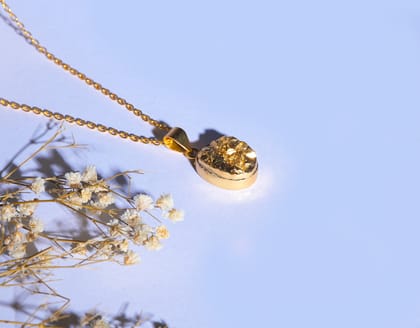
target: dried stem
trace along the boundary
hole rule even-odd
[[[174,221],[182,220],[183,212],[173,208],[173,202],[170,195],[163,195],[156,200],[145,194],[132,195],[116,182],[121,175],[129,179],[132,174],[144,174],[139,170],[134,170],[119,172],[105,178],[98,178],[95,166],[88,166],[81,172],[73,171],[51,176],[15,176],[25,165],[29,165],[40,153],[47,153],[51,150],[77,148],[77,144],[58,145],[57,141],[62,132],[61,126],[56,132],[16,166],[9,163],[8,167],[14,167],[0,178],[0,288],[17,288],[38,299],[42,296],[43,301],[33,309],[32,313],[26,313],[27,317],[25,321],[19,321],[0,319],[0,324],[20,325],[24,327],[53,327],[55,323],[62,319],[70,303],[70,299],[59,293],[52,285],[56,280],[53,276],[58,269],[79,268],[105,262],[114,262],[126,265],[134,264],[139,261],[139,256],[130,248],[137,247],[155,250],[160,249],[162,240],[169,237],[169,231],[161,224],[167,219]],[[58,223],[47,217],[40,219],[36,216],[38,207],[48,207],[53,206],[63,209],[63,218]],[[88,322],[91,326],[103,319],[93,316]],[[139,317],[132,323],[137,327],[144,321]],[[38,144],[33,139],[30,144]]]

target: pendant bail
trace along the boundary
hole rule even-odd
[[[173,127],[163,138],[163,142],[166,147],[174,151],[183,153],[186,157],[190,159],[194,159],[197,153],[196,149],[192,148],[187,135],[183,129],[178,127]]]

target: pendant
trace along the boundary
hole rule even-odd
[[[194,161],[194,165],[197,172],[203,179],[212,184],[225,189],[243,189],[252,185],[257,178],[258,164],[255,151],[246,143],[234,137],[223,136],[213,141],[207,146],[199,150],[192,148],[185,131],[180,128],[176,127],[170,130],[163,138],[163,142],[166,147],[172,150],[183,153],[188,158]]]

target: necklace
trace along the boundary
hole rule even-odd
[[[158,146],[163,145],[170,149],[181,153],[193,163],[197,173],[205,180],[217,186],[227,189],[242,189],[248,187],[254,183],[257,177],[258,165],[255,151],[245,142],[230,136],[223,136],[213,141],[207,146],[199,150],[192,147],[184,130],[178,127],[173,127],[154,119],[127,101],[65,62],[46,49],[25,27],[4,0],[0,0],[1,5],[9,17],[13,26],[19,34],[25,38],[27,42],[50,61],[81,80],[138,117],[147,123],[165,133],[162,141],[156,138],[141,136],[90,121],[53,111],[23,104],[0,97],[0,105],[22,111],[44,116],[51,119],[71,123],[104,133],[108,133],[114,136],[145,144],[150,144]]]

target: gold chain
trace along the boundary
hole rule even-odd
[[[164,123],[155,120],[127,101],[84,74],[70,65],[64,62],[59,58],[50,52],[35,39],[6,3],[5,0],[0,0],[1,5],[23,37],[40,53],[44,55],[49,60],[71,74],[77,77],[81,80],[101,93],[125,108],[144,121],[155,127],[164,131],[168,131],[172,128]],[[85,126],[89,128],[116,136],[136,142],[141,142],[145,144],[161,145],[162,141],[155,138],[150,138],[138,135],[82,119],[52,111],[22,104],[2,98],[0,98],[0,105],[18,110],[18,109],[40,115],[60,121],[65,121],[69,123],[75,123],[80,126]]]

